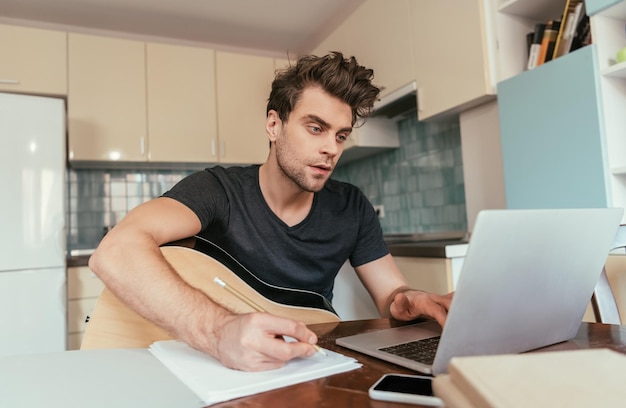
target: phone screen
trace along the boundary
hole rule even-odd
[[[374,389],[378,391],[384,391],[420,395],[433,396],[432,384],[432,380],[430,377],[410,376],[387,375],[378,383]]]

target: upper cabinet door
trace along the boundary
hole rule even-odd
[[[219,152],[219,161],[225,163],[261,163],[265,161],[269,152],[269,142],[265,130],[266,107],[274,75],[274,60],[272,58],[216,51],[216,68],[218,112],[218,126],[219,142],[216,147]]]
[[[64,32],[13,26],[0,24],[0,53],[1,57],[0,70],[0,90],[15,92],[55,95],[67,95],[67,34]]]
[[[589,16],[594,15],[611,7],[619,4],[624,0],[585,0],[585,5],[586,11]]]
[[[503,164],[507,208],[542,208],[607,207],[608,197],[604,127],[602,121],[601,94],[599,82],[596,46],[588,46],[502,82],[498,86],[498,101],[501,132]]]
[[[148,43],[147,50],[148,125],[149,135],[149,160],[159,162],[217,162],[217,156],[212,149],[212,143],[217,139],[217,126],[214,51],[210,49]]]
[[[357,9],[349,19],[349,24],[353,38],[350,51],[356,57],[360,64],[374,70],[374,84],[381,87],[381,97],[388,94],[415,80],[413,62],[410,13],[409,2],[405,0],[370,0]]]
[[[388,94],[414,80],[410,14],[408,0],[387,1],[383,0],[369,0],[363,4],[352,14],[329,36],[319,45],[315,48],[314,53],[321,56],[331,51],[342,51],[346,57],[355,56],[360,64],[374,70],[374,84],[381,87],[381,96]]]
[[[145,44],[141,42],[115,38],[94,36],[69,33],[69,81],[68,104],[69,160],[100,160],[147,161],[146,79]]]
[[[431,118],[444,114],[456,113],[494,98],[495,92],[488,58],[486,23],[487,19],[484,0],[420,0],[410,2],[414,44],[415,62],[415,73],[419,93],[418,104],[418,116],[420,120]]]

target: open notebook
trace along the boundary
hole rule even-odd
[[[362,366],[354,359],[328,350],[324,350],[327,356],[317,353],[312,357],[291,360],[284,366],[278,369],[258,372],[247,372],[229,369],[212,357],[194,349],[182,342],[175,340],[154,342],[149,349],[173,374],[208,405],[258,393],[356,369]]]

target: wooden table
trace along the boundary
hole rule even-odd
[[[361,354],[336,345],[335,338],[398,326],[406,324],[385,319],[370,320],[348,321],[337,323],[310,325],[311,329],[318,334],[320,346],[355,358],[364,365],[360,369],[256,395],[214,405],[216,407],[294,407],[298,408],[317,407],[415,407],[415,405],[392,403],[371,400],[368,395],[368,388],[385,373],[415,373],[414,371]],[[626,326],[608,325],[593,323],[583,323],[574,339],[538,350],[539,351],[570,350],[592,348],[608,348],[626,354]]]

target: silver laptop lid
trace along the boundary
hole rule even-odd
[[[434,375],[446,372],[449,360],[456,356],[522,352],[570,339],[576,334],[622,217],[623,209],[561,209],[557,210],[486,210],[479,213],[474,229],[432,370]]]

